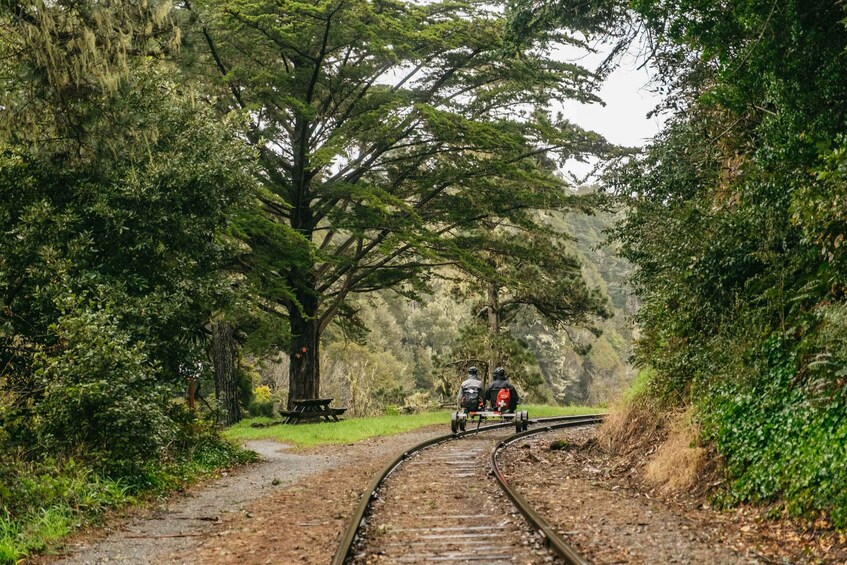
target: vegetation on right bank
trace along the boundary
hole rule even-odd
[[[659,71],[668,120],[663,131],[641,157],[615,170],[609,180],[630,211],[613,232],[625,255],[635,266],[634,286],[642,304],[636,318],[641,331],[635,353],[638,363],[651,369],[638,397],[665,412],[691,406],[701,445],[715,447],[729,479],[722,497],[726,502],[769,503],[789,514],[813,518],[827,516],[836,527],[847,527],[847,258],[847,135],[847,84],[845,12],[843,4],[826,0],[773,0],[735,3],[676,0],[640,0],[631,4],[652,45],[650,61]]]

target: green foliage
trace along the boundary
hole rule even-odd
[[[249,169],[251,155],[234,133],[202,106],[171,69],[133,51],[154,40],[140,37],[167,20],[167,10],[155,2],[149,12],[116,2],[111,12],[58,2],[32,12],[16,3],[3,3],[0,23],[15,30],[0,40],[9,119],[41,121],[25,132],[20,123],[0,137],[0,223],[6,236],[0,242],[0,367],[0,397],[6,410],[0,414],[3,448],[31,447],[32,458],[47,453],[85,458],[89,464],[116,476],[137,474],[146,464],[168,457],[181,423],[170,398],[182,394],[185,375],[193,373],[202,345],[203,327],[213,311],[232,299],[222,269],[233,251],[221,236],[235,207],[241,205],[252,182]],[[82,33],[81,22],[89,22],[96,41],[119,41],[114,50],[74,49],[74,34]],[[144,26],[146,16],[157,21]],[[57,103],[55,114],[45,109]]]
[[[163,458],[163,450],[174,440],[179,428],[169,416],[169,388],[156,381],[155,365],[151,365],[140,344],[132,344],[128,332],[119,330],[119,321],[110,316],[108,304],[96,310],[89,304],[74,304],[56,323],[56,336],[64,345],[59,355],[40,353],[34,359],[35,374],[43,387],[40,400],[34,407],[37,436],[42,447],[52,453],[83,452],[88,460],[96,461],[109,471],[117,475],[132,474],[143,464]]]
[[[610,180],[631,210],[615,232],[625,256],[635,264],[634,286],[643,304],[636,318],[643,332],[636,347],[636,360],[652,370],[645,389],[650,399],[661,404],[694,403],[705,431],[727,463],[729,500],[782,501],[790,511],[810,516],[823,510],[841,527],[847,525],[844,456],[844,280],[843,235],[847,206],[844,199],[844,125],[847,121],[847,68],[842,64],[847,42],[843,7],[825,0],[730,3],[677,0],[640,0],[632,4],[657,41],[655,62],[664,74],[665,109],[672,113],[667,127],[642,157],[618,169]]]
[[[261,416],[268,417],[273,417],[274,413],[274,402],[270,401],[261,402],[253,401],[248,404],[247,409],[250,416],[255,417]]]
[[[551,58],[553,45],[533,43],[507,53],[504,16],[475,1],[423,4],[400,1],[373,3],[368,0],[304,2],[293,0],[207,1],[182,16],[196,24],[186,35],[190,61],[204,80],[217,71],[222,112],[238,109],[250,116],[245,134],[260,154],[265,225],[253,231],[264,235],[280,228],[274,237],[249,236],[259,287],[271,291],[263,308],[289,317],[291,395],[315,396],[319,361],[317,340],[335,319],[348,328],[356,325],[352,296],[384,288],[397,288],[411,295],[426,290],[428,269],[455,263],[469,269],[484,268],[482,260],[463,244],[466,232],[490,221],[524,227],[535,225],[535,210],[568,207],[572,200],[549,164],[612,151],[601,137],[552,114],[551,101],[569,99],[594,102],[595,75],[580,66]],[[272,252],[292,232],[312,247],[300,247],[289,264],[272,268]],[[547,293],[544,306],[554,304]]]
[[[507,332],[502,332],[496,335],[490,333],[487,326],[481,321],[475,320],[469,325],[459,328],[459,337],[451,352],[451,357],[455,359],[474,359],[484,352],[493,351],[495,358],[506,368],[509,379],[516,387],[523,398],[530,402],[543,402],[551,400],[535,356],[525,343],[520,341]],[[453,398],[461,381],[466,378],[463,374],[445,393],[446,398]]]
[[[223,269],[236,253],[226,231],[236,209],[252,205],[246,196],[255,184],[249,165],[254,157],[227,121],[218,119],[173,66],[160,60],[179,44],[179,30],[172,25],[169,2],[8,2],[0,2],[0,204],[0,338],[0,550],[5,562],[42,549],[80,524],[136,496],[175,487],[202,471],[244,459],[237,449],[221,444],[216,431],[182,403],[186,377],[202,374],[204,327],[214,311],[234,301],[231,283]]]
[[[537,358],[540,369],[556,400],[564,404],[585,403],[596,405],[612,401],[628,386],[633,376],[633,371],[629,364],[633,339],[631,319],[637,309],[637,302],[628,283],[631,268],[628,262],[616,255],[616,249],[608,243],[607,231],[621,215],[597,210],[591,214],[576,212],[565,214],[550,214],[545,221],[553,230],[571,235],[564,244],[565,249],[579,259],[585,284],[609,298],[605,306],[611,316],[605,320],[599,317],[588,320],[590,329],[553,323],[549,320],[528,311],[511,322],[509,329],[520,340],[525,341]]]
[[[644,399],[648,399],[652,397],[649,391],[649,387],[656,378],[656,373],[648,367],[639,370],[629,388],[624,391],[623,398],[627,404]]]
[[[713,386],[701,406],[704,439],[713,440],[725,458],[728,472],[734,479],[728,494],[728,501],[772,502],[783,500],[789,515],[815,516],[822,512],[830,514],[836,527],[847,527],[847,492],[844,487],[847,476],[847,420],[843,398],[812,400],[804,388],[796,386],[798,360],[786,354],[784,345],[777,340],[769,340],[761,353],[763,366],[745,383],[726,381]]]
[[[531,40],[561,41],[564,35],[568,44],[579,46],[585,49],[591,49],[590,39],[607,36],[619,30],[628,19],[628,3],[617,0],[587,0],[575,5],[553,1],[530,2],[525,0],[511,0],[507,3],[509,19],[509,37],[511,42],[519,45]]]
[[[379,414],[386,404],[402,402],[404,388],[411,388],[407,367],[388,352],[379,352],[357,343],[332,342],[325,347],[326,362],[321,376],[325,382],[323,389],[341,405],[347,407],[349,416],[361,416]]]
[[[73,527],[70,509],[62,506],[57,506],[44,509],[24,524],[12,520],[7,513],[5,517],[0,514],[0,563],[14,564],[31,552],[42,551],[50,547],[71,531]]]
[[[132,479],[119,479],[111,478],[74,459],[60,458],[46,458],[36,462],[8,455],[0,464],[0,563],[15,563],[26,556],[55,547],[64,536],[83,525],[96,521],[107,511],[153,495],[161,495],[211,475],[220,469],[254,460],[256,455],[218,439],[208,427],[201,438],[193,438],[192,449],[184,451],[181,457],[164,465],[159,464],[151,465]]]

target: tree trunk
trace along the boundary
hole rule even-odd
[[[319,344],[319,322],[317,318],[318,302],[313,293],[298,293],[297,297],[302,309],[291,307],[289,316],[292,338],[289,352],[290,360],[288,409],[292,410],[294,399],[313,399],[319,397],[320,389]]]
[[[215,377],[216,396],[223,420],[224,425],[232,425],[241,419],[239,402],[236,363],[237,358],[232,326],[225,322],[215,322],[212,326],[212,352]]]
[[[288,409],[292,410],[294,399],[318,399],[320,388],[319,353],[320,324],[318,317],[319,300],[315,291],[316,278],[313,264],[310,269],[295,268],[289,273],[288,280],[290,286],[294,291],[297,304],[291,303],[288,308],[290,328],[292,336],[289,352],[290,361]],[[290,214],[291,227],[311,242],[315,225],[311,201],[310,188],[313,174],[310,170],[310,149],[309,142],[311,125],[305,117],[298,114],[295,119],[292,146],[293,150],[291,180],[288,199],[292,207]]]
[[[495,367],[499,365],[499,355],[497,355],[496,344],[497,338],[500,332],[500,317],[499,294],[499,287],[494,283],[489,283],[487,290],[487,304],[488,320],[489,342],[488,379],[489,383],[493,381],[493,372]]]

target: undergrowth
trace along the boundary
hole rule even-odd
[[[760,369],[755,377],[740,381],[725,379],[713,384],[698,403],[706,439],[714,442],[725,458],[730,485],[717,501],[729,506],[742,502],[767,503],[782,507],[788,515],[814,518],[822,514],[828,516],[837,529],[847,528],[847,413],[844,398],[837,394],[815,398],[807,388],[799,385],[796,358],[784,350],[779,342],[773,340],[766,345],[767,367]]]
[[[847,530],[847,402],[841,394],[824,389],[822,394],[805,382],[798,356],[779,339],[773,338],[757,351],[748,354],[746,373],[734,373],[732,377],[716,375],[706,383],[692,389],[684,413],[692,419],[686,430],[699,430],[699,437],[685,440],[674,448],[677,454],[704,456],[703,448],[711,451],[710,460],[698,462],[699,469],[719,469],[721,487],[711,492],[710,500],[716,507],[731,508],[743,503],[766,505],[772,518],[786,516],[823,524],[828,521],[835,529]],[[661,454],[668,431],[673,437],[673,414],[681,414],[680,408],[665,404],[656,395],[652,380],[661,377],[657,372],[644,372],[645,382],[638,382],[626,396],[624,410],[612,414],[601,431],[601,438],[613,451],[622,452],[663,444],[653,458]],[[680,476],[682,466],[676,457],[672,474]],[[689,484],[687,490],[703,490],[704,484]]]
[[[95,523],[108,511],[157,496],[162,496],[187,484],[212,475],[219,469],[253,460],[255,455],[228,442],[214,441],[210,439],[189,452],[185,458],[148,466],[135,477],[115,479],[110,478],[73,459],[58,460],[46,459],[36,463],[12,456],[0,463],[0,564],[15,563],[32,554],[54,550],[65,536],[84,525]]]

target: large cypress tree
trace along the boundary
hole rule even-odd
[[[289,291],[277,301],[290,320],[290,399],[316,397],[320,388],[319,347],[321,333],[344,311],[348,296],[410,281],[430,266],[480,260],[471,253],[463,253],[458,235],[486,221],[501,219],[520,223],[525,209],[559,205],[568,198],[561,182],[538,162],[544,158],[565,159],[604,149],[604,140],[550,114],[551,101],[573,98],[592,102],[595,75],[576,65],[554,60],[538,46],[507,50],[504,38],[505,21],[499,10],[478,1],[440,2],[423,5],[399,1],[329,0],[308,3],[289,0],[208,1],[190,6],[196,25],[189,37],[192,46],[205,46],[207,67],[220,76],[222,110],[242,109],[251,121],[245,133],[261,151],[261,179],[270,194],[265,200],[268,217],[297,231],[314,249],[306,258],[275,274]]]

